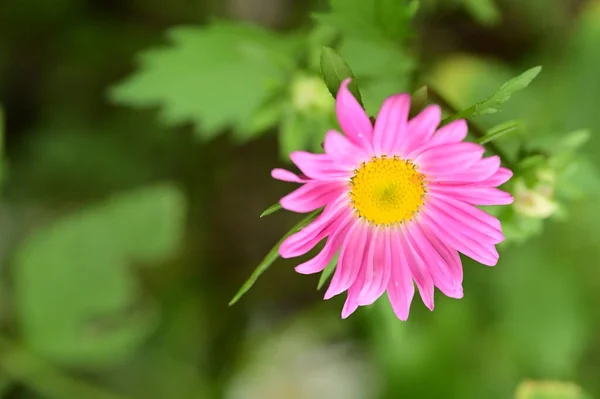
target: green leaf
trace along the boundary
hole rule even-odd
[[[338,254],[336,254],[328,264],[320,276],[317,289],[320,290],[323,286],[329,279],[335,270],[338,260]]]
[[[0,105],[0,159],[2,158],[4,151],[4,112],[2,107]]]
[[[260,216],[260,218],[270,215],[282,209],[282,207],[278,201],[276,204],[274,204],[268,208],[264,211],[262,213]]]
[[[365,108],[369,115],[376,115],[379,110],[384,99],[391,95],[401,92],[408,92],[411,88],[411,77],[415,67],[415,61],[397,46],[389,43],[371,41],[354,38],[345,38],[339,48],[339,54],[351,65],[357,80],[360,84],[360,90]]]
[[[321,54],[321,61],[320,65],[323,78],[326,85],[331,94],[335,98],[340,87],[343,81],[348,78],[353,79],[349,85],[349,89],[356,99],[362,106],[362,100],[358,86],[353,73],[349,66],[344,59],[331,48],[323,46]]]
[[[282,121],[279,131],[279,148],[282,159],[289,160],[289,154],[294,151],[301,150],[305,150],[315,152],[321,152],[325,133],[327,130],[335,128],[335,123],[331,115],[318,113],[304,113],[289,107]]]
[[[558,152],[572,152],[580,148],[590,140],[591,136],[591,132],[586,129],[580,129],[567,134],[563,139],[558,142],[556,150]]]
[[[521,121],[509,121],[494,127],[494,128],[490,129],[486,135],[476,140],[476,142],[482,145],[498,139],[503,136],[509,133],[513,132],[517,130],[521,127]]]
[[[457,114],[447,118],[442,122],[445,123],[458,119],[466,119],[497,112],[496,106],[500,105],[509,100],[512,94],[525,88],[535,79],[543,67],[537,66],[526,71],[520,75],[511,79],[502,85],[500,89],[495,94],[480,102],[462,111]]]
[[[515,395],[515,399],[591,399],[580,387],[575,384],[570,382],[554,381],[524,381],[518,387]]]
[[[247,126],[247,133],[245,133],[243,137],[236,137],[242,141],[252,137],[257,137],[262,133],[277,126],[285,112],[286,104],[281,101],[281,95],[277,95],[270,101],[268,101],[261,106],[254,115]]]
[[[4,112],[2,107],[0,105],[0,189],[1,189],[4,177],[4,167],[3,154],[4,148],[3,150],[4,144]]]
[[[12,385],[12,383],[11,379],[7,376],[3,374],[2,370],[0,370],[0,398],[3,398],[6,394]]]
[[[318,21],[336,28],[342,35],[367,39],[376,41],[387,40],[397,42],[412,36],[413,31],[409,21],[414,17],[419,5],[419,1],[395,0],[373,0],[369,1],[359,0],[329,0],[331,10],[329,13],[313,15]]]
[[[237,23],[216,23],[205,27],[180,27],[168,31],[170,45],[149,50],[140,57],[140,69],[111,90],[110,97],[116,103],[143,108],[160,106],[160,117],[166,125],[177,125],[190,122],[194,124],[199,138],[210,139],[229,126],[240,139],[252,138],[254,116],[273,92],[283,93],[288,76],[294,70],[298,39],[271,32],[259,27]]]
[[[318,210],[311,213],[303,219],[284,235],[269,252],[256,268],[249,278],[236,293],[229,303],[229,307],[233,305],[254,285],[257,280],[272,264],[279,256],[278,251],[279,247],[287,237],[295,233],[308,224],[322,211]]]
[[[157,325],[157,311],[151,302],[142,300],[140,289],[128,267],[132,263],[157,264],[174,252],[182,238],[185,203],[180,191],[169,185],[159,185],[118,195],[99,204],[65,217],[35,232],[18,251],[14,265],[14,273],[17,313],[24,339],[31,348],[53,361],[69,365],[101,365],[121,360],[131,354]]]
[[[498,24],[501,20],[501,15],[499,10],[494,0],[464,0],[464,6],[469,13],[479,22],[485,25],[494,25]]]

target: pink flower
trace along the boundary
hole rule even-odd
[[[385,99],[374,126],[362,108],[349,91],[347,79],[341,86],[336,99],[336,114],[344,135],[334,131],[327,132],[324,144],[325,154],[294,152],[290,156],[303,175],[280,169],[272,171],[273,178],[303,185],[279,201],[284,209],[301,213],[309,212],[325,207],[312,223],[286,239],[279,248],[279,253],[284,259],[305,254],[326,238],[325,246],[315,257],[297,266],[295,271],[305,274],[321,272],[339,250],[339,259],[329,287],[325,294],[325,300],[348,291],[341,317],[346,318],[360,306],[371,304],[386,291],[395,314],[402,320],[407,320],[414,291],[414,281],[425,305],[432,310],[434,306],[434,286],[449,297],[461,298],[463,273],[459,252],[483,264],[493,266],[499,258],[495,245],[504,240],[500,221],[475,206],[509,204],[514,200],[510,194],[495,188],[510,179],[512,171],[500,166],[499,156],[483,157],[484,147],[471,142],[464,142],[468,129],[465,120],[458,120],[437,129],[441,119],[441,109],[435,105],[429,106],[409,121],[410,97],[404,93]]]

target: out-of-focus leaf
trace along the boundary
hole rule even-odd
[[[317,289],[320,290],[323,286],[329,279],[335,270],[338,260],[338,254],[336,254],[328,264],[321,274],[319,280]]]
[[[1,189],[4,177],[3,152],[4,154],[4,112],[2,107],[0,105],[0,189]]]
[[[469,13],[479,22],[486,25],[494,25],[500,22],[501,18],[501,15],[494,0],[464,0],[463,2],[464,6]]]
[[[264,211],[262,213],[260,216],[261,218],[272,214],[282,209],[282,207],[278,201],[277,203],[271,206]]]
[[[412,94],[411,102],[411,106],[410,113],[411,117],[419,113],[425,108],[428,97],[428,90],[427,86],[423,86],[418,89]]]
[[[335,98],[340,87],[343,81],[348,78],[352,78],[349,89],[361,105],[362,101],[358,85],[354,78],[354,74],[346,61],[337,53],[331,48],[323,46],[321,54],[321,61],[320,65],[323,78],[326,85],[331,94]]]
[[[274,128],[280,121],[285,112],[286,103],[280,99],[283,96],[278,93],[271,101],[268,101],[263,104],[252,117],[247,128],[247,133],[242,137],[236,136],[237,139],[243,141],[252,137],[257,136],[269,129]]]
[[[181,240],[185,203],[180,191],[169,185],[159,185],[116,196],[99,205],[77,212],[39,230],[30,237],[18,251],[14,267],[15,291],[18,316],[25,341],[33,349],[59,363],[73,365],[98,365],[118,361],[132,352],[156,325],[157,317],[156,309],[146,301],[141,301],[140,290],[127,264],[132,263],[154,264],[172,254]]]
[[[418,1],[398,0],[374,0],[370,1],[356,0],[329,0],[331,11],[325,14],[316,14],[315,18],[321,22],[333,26],[344,35],[351,37],[358,37],[376,41],[381,40],[388,40],[397,42],[412,36],[410,21],[414,16],[418,8]]]
[[[556,187],[556,192],[559,197],[571,200],[578,200],[586,198],[598,198],[600,195],[600,174],[598,168],[587,157],[581,156],[575,156],[567,163],[562,163],[563,167],[558,175]]]
[[[301,150],[306,150],[314,152],[318,152],[322,151],[321,145],[324,139],[326,131],[335,127],[335,125],[332,120],[331,115],[326,114],[312,113],[308,114],[299,112],[290,107],[285,115],[279,130],[279,148],[282,159],[289,160],[289,154],[294,151]]]
[[[486,135],[476,140],[478,143],[483,145],[499,138],[509,133],[516,131],[521,125],[521,121],[508,121],[489,130]]]
[[[414,60],[397,46],[392,44],[355,38],[345,38],[339,48],[339,54],[351,65],[359,84],[365,109],[369,115],[373,116],[377,114],[384,99],[389,96],[401,92],[405,92],[410,89],[411,73],[415,66]]]
[[[591,399],[580,387],[575,384],[570,382],[550,381],[523,381],[518,387],[515,394],[515,399]]]
[[[6,376],[2,373],[2,370],[0,370],[0,398],[3,398],[8,391],[12,384],[11,380]]]
[[[520,75],[511,79],[502,85],[500,89],[495,94],[476,104],[452,116],[445,119],[444,123],[457,119],[466,119],[488,114],[494,113],[498,111],[496,107],[508,101],[513,93],[524,89],[535,79],[542,69],[541,66],[537,66],[526,71]]]
[[[0,104],[0,156],[1,158],[4,152],[4,112],[2,107]]]
[[[279,247],[287,237],[295,233],[311,222],[322,210],[318,210],[311,213],[303,219],[284,235],[269,252],[253,272],[247,281],[242,286],[231,300],[229,306],[233,305],[254,285],[257,280],[272,264],[279,256],[278,251]]]
[[[113,102],[139,107],[161,106],[161,120],[170,125],[191,122],[195,124],[198,136],[208,140],[227,127],[231,127],[240,138],[247,137],[255,114],[270,95],[284,87],[287,78],[294,68],[297,40],[284,35],[272,33],[260,27],[235,23],[216,23],[204,28],[190,27],[176,28],[169,31],[171,45],[153,49],[142,54],[140,70],[112,89],[110,94]]]
[[[496,301],[498,333],[511,356],[537,375],[569,375],[573,373],[584,355],[590,339],[590,321],[586,315],[587,298],[580,288],[577,274],[564,267],[565,264],[578,264],[581,259],[573,258],[576,254],[568,252],[554,240],[564,240],[563,233],[552,236],[552,231],[546,231],[546,236],[528,240],[528,245],[522,245],[503,252],[502,270],[497,270],[495,291],[491,294]]]

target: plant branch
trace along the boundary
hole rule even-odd
[[[432,101],[438,104],[443,108],[455,115],[462,113],[434,88],[427,85],[429,97],[433,100]],[[485,144],[492,152],[499,156],[504,163],[511,168],[511,163],[505,152],[501,149],[492,141]],[[475,123],[467,120],[471,132],[477,139],[481,139],[486,136],[485,131]]]

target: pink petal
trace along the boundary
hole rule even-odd
[[[273,178],[282,181],[298,183],[305,183],[311,181],[305,177],[300,177],[293,173],[284,169],[277,168],[272,170],[271,175]]]
[[[474,205],[505,205],[513,203],[513,196],[507,192],[491,187],[464,186],[448,185],[434,185],[432,183],[429,187],[430,192],[441,196],[448,197]]]
[[[489,244],[485,245],[473,238],[468,236],[462,231],[454,225],[450,225],[444,220],[440,220],[439,215],[434,212],[422,212],[421,214],[424,223],[427,223],[435,234],[439,237],[440,241],[447,243],[451,247],[479,262],[485,265],[492,266],[496,264],[499,256],[494,246]]]
[[[299,256],[304,254],[309,251],[330,233],[334,231],[341,222],[341,217],[345,216],[349,205],[349,201],[346,195],[341,195],[337,200],[327,205],[322,213],[309,224],[297,232],[291,235],[284,240],[280,246],[278,251],[281,257],[288,258]]]
[[[347,190],[347,185],[341,182],[321,181],[314,181],[305,184],[284,197],[280,201],[281,206],[285,209],[295,212],[303,213],[310,212],[323,207],[328,204],[336,200],[339,196],[344,194]]]
[[[426,307],[433,311],[434,307],[434,283],[430,272],[416,250],[412,242],[412,230],[403,226],[403,236],[400,241],[404,251],[413,278],[418,288],[421,297]]]
[[[492,229],[497,233],[497,238],[503,238],[501,224],[497,218],[478,208],[448,196],[442,198],[437,195],[432,195],[430,201],[430,202],[450,212],[455,217],[463,219],[465,223],[473,226],[479,222],[485,224],[487,229]]]
[[[455,173],[464,170],[468,168],[479,160],[485,151],[483,147],[475,143],[463,142],[462,143],[446,144],[429,149],[425,151],[415,159],[415,163],[417,163],[421,171],[430,175],[428,178],[434,181],[436,177]]]
[[[418,223],[414,223],[410,228],[409,237],[417,255],[418,255],[431,275],[434,285],[438,287],[446,296],[454,298],[462,298],[463,294],[461,281],[456,281],[452,268],[439,253],[422,231]]]
[[[409,121],[408,126],[409,137],[404,149],[403,154],[410,153],[417,148],[431,142],[436,129],[440,123],[442,114],[440,106],[434,105],[430,105]]]
[[[413,159],[426,150],[443,144],[457,143],[462,141],[466,138],[468,131],[467,123],[463,120],[456,120],[438,129],[437,131],[430,140],[416,143],[416,146],[412,147],[408,156],[408,158]]]
[[[451,248],[439,239],[437,235],[433,233],[432,228],[426,224],[428,223],[419,223],[419,227],[422,233],[441,257],[449,269],[448,271],[456,285],[458,286],[462,285],[463,277],[463,270],[460,257],[457,251]]]
[[[375,302],[384,292],[389,280],[391,272],[389,260],[391,256],[389,246],[389,229],[374,230],[371,240],[371,244],[367,255],[367,259],[364,276],[364,280],[357,295],[356,302],[361,306],[369,305]]]
[[[351,172],[339,169],[339,168],[327,154],[315,154],[303,151],[297,151],[290,154],[290,158],[299,169],[307,176],[313,179],[320,180],[342,180],[351,176]]]
[[[341,134],[333,130],[329,130],[325,136],[324,147],[325,151],[336,164],[342,168],[352,170],[354,170],[360,163],[369,159],[369,157],[364,149],[354,144]]]
[[[401,94],[388,97],[383,103],[376,120],[373,135],[373,145],[376,156],[387,155],[391,154],[395,149],[400,147],[402,143],[409,139],[408,134],[410,132],[407,128],[409,109],[410,111],[410,96],[406,94]]]
[[[480,242],[485,243],[496,244],[504,240],[499,221],[494,217],[479,209],[473,206],[460,201],[430,193],[429,201],[427,206],[432,210],[440,221],[445,220],[448,225],[451,224],[468,236],[475,238]]]
[[[388,298],[396,316],[400,319],[404,321],[408,319],[412,299],[414,295],[414,284],[408,266],[408,262],[404,254],[402,247],[399,242],[400,236],[400,232],[397,230],[391,232],[390,250],[391,256],[389,265],[391,273],[387,288]]]
[[[513,176],[513,172],[506,168],[500,167],[496,173],[492,176],[484,181],[481,182],[482,185],[492,186],[493,187],[497,187],[505,183]]]
[[[324,270],[340,247],[349,229],[350,223],[353,220],[354,216],[352,212],[348,212],[336,230],[329,236],[323,249],[313,258],[295,267],[296,272],[303,274],[311,274],[320,272]]]
[[[329,299],[341,293],[349,288],[355,281],[359,273],[363,260],[368,241],[368,227],[365,227],[360,219],[356,219],[349,231],[342,245],[339,258],[338,264],[328,289],[325,294],[324,299]]]
[[[463,141],[466,137],[468,133],[468,126],[465,120],[460,119],[451,122],[440,128],[436,133],[433,139],[436,145],[447,143],[455,143]]]
[[[358,302],[356,300],[356,295],[353,291],[352,293],[352,287],[348,292],[346,301],[345,302],[342,311],[341,315],[342,319],[345,319],[351,315],[355,311],[356,311],[359,306]]]
[[[371,143],[373,132],[373,127],[368,117],[363,109],[348,89],[350,79],[346,79],[342,83],[336,97],[336,112],[337,118],[343,132],[350,140],[364,149],[369,151],[373,148]]]
[[[496,156],[492,156],[481,159],[468,168],[468,169],[438,177],[435,182],[446,184],[462,185],[469,184],[481,186],[492,186],[484,182],[495,174],[500,166],[500,157]]]

